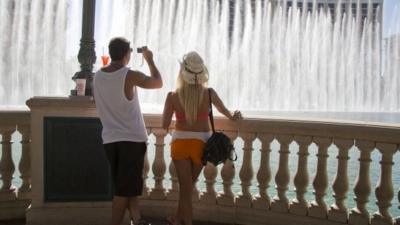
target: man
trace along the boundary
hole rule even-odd
[[[152,89],[161,88],[163,84],[161,76],[153,60],[153,55],[151,51],[143,46],[143,56],[149,67],[151,76],[148,76],[140,72],[131,70],[125,66],[129,63],[132,50],[129,41],[122,37],[112,38],[109,44],[109,52],[111,59],[111,63],[97,71],[94,78],[94,94],[97,111],[103,127],[102,136],[104,146],[111,168],[112,178],[115,190],[112,205],[112,225],[120,225],[124,216],[125,210],[128,209],[134,225],[145,225],[149,224],[141,218],[138,203],[138,196],[142,195],[143,183],[142,173],[144,162],[144,157],[146,150],[147,134],[138,99],[137,87],[148,89]]]

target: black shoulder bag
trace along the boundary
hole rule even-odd
[[[210,89],[208,89],[209,95],[209,116],[213,132],[212,136],[208,140],[204,149],[202,160],[202,165],[206,165],[207,161],[215,165],[216,166],[224,162],[228,159],[235,161],[237,160],[237,156],[233,146],[229,137],[227,137],[224,133],[220,132],[215,132],[213,116],[212,108],[211,93]],[[232,157],[233,153],[235,156],[234,158]]]

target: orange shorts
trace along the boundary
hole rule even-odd
[[[201,159],[203,154],[203,150],[205,146],[205,144],[202,140],[196,139],[177,139],[172,142],[171,147],[171,158],[174,160],[179,160],[190,159],[194,164],[201,165]]]

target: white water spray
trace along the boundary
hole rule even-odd
[[[141,91],[142,101],[162,106],[167,92],[175,88],[175,82],[179,67],[178,62],[184,53],[195,49],[204,57],[210,73],[209,85],[215,88],[229,107],[251,110],[324,111],[339,111],[400,112],[400,99],[398,93],[400,86],[399,58],[400,38],[394,36],[381,43],[381,24],[372,18],[372,10],[369,6],[369,19],[361,21],[360,16],[344,13],[338,8],[334,17],[327,11],[314,9],[310,12],[303,12],[296,7],[290,8],[272,6],[268,1],[256,1],[238,0],[234,5],[227,0],[194,1],[170,0],[162,1],[156,0],[98,0],[96,28],[97,57],[101,55],[103,47],[107,48],[108,41],[115,36],[125,36],[130,39],[133,47],[148,46],[153,50],[157,64],[164,78],[164,88],[160,91]],[[0,70],[1,75],[0,94],[0,105],[23,105],[25,100],[34,95],[67,95],[73,86],[72,75],[80,69],[76,57],[79,46],[81,12],[79,0],[37,0],[27,1],[1,0],[0,5],[0,32],[11,35],[1,35]],[[132,68],[146,71],[146,67],[138,67],[141,63],[140,55],[134,54],[132,58]],[[393,17],[394,31],[400,32],[400,9],[396,9],[397,15]],[[99,68],[99,60],[95,67]]]

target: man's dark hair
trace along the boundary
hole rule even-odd
[[[114,37],[116,38],[112,38],[109,43],[109,52],[110,56],[113,61],[118,60],[122,60],[125,55],[130,51],[130,43],[126,38],[120,37]]]

